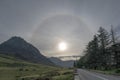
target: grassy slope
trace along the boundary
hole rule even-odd
[[[58,79],[63,80],[68,80],[66,79],[72,77],[71,75],[72,71],[69,71],[71,70],[61,68],[55,67],[44,65],[31,63],[20,60],[18,60],[12,57],[1,55],[0,56],[0,80],[22,80],[20,79],[25,78],[25,80],[33,80],[32,78],[44,77],[48,76],[46,77],[50,77],[52,76],[54,80],[60,80]],[[66,72],[68,73],[66,76]],[[63,79],[60,78],[62,77]]]

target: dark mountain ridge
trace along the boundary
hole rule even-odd
[[[10,38],[10,39],[6,41],[1,44],[0,45],[0,54],[3,54],[15,57],[19,59],[31,62],[45,64],[49,65],[53,65],[53,64],[49,59],[42,55],[38,49],[31,44],[27,42],[23,39],[20,37],[14,37]]]

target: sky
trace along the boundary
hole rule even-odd
[[[100,26],[101,26],[110,31],[110,26],[113,25],[115,30],[119,32],[120,28],[120,0],[0,0],[0,43],[1,43],[13,36],[19,36],[23,38],[27,41],[29,42],[39,49],[42,54],[49,57],[56,56],[65,56],[78,55],[82,55],[85,47],[90,40],[92,39],[94,34],[96,34]],[[66,42],[68,48],[64,51],[59,51],[58,48],[58,44],[61,42]]]

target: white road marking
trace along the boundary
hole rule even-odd
[[[90,74],[103,80],[108,80],[108,79],[97,75],[92,73],[88,73]]]
[[[91,75],[99,78],[103,80],[109,80],[109,79],[99,76],[95,74],[91,73],[87,71],[86,72]]]
[[[97,77],[104,80],[108,80],[109,79],[96,75],[96,77]]]

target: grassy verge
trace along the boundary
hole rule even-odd
[[[73,80],[74,76],[73,75],[73,70],[62,70],[64,71],[60,71],[60,75],[54,76],[53,76],[52,80]]]
[[[67,75],[62,75],[53,77],[53,80],[73,80],[73,75],[69,74]]]

